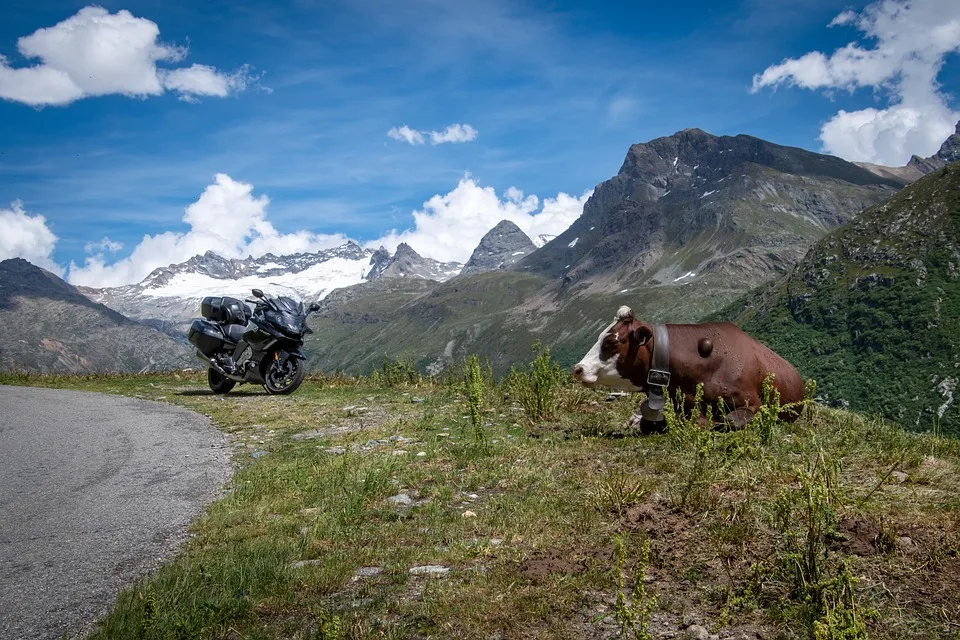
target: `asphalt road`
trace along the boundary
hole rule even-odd
[[[186,525],[221,492],[232,471],[227,437],[197,413],[162,403],[76,391],[0,386],[0,637],[4,640],[59,638],[89,631],[94,621],[110,609],[120,589],[171,556],[186,537]]]

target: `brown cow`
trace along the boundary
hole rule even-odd
[[[573,376],[587,387],[601,385],[619,389],[651,393],[649,402],[655,410],[645,406],[641,412],[648,423],[642,426],[650,428],[649,420],[658,418],[657,393],[663,387],[656,387],[656,374],[648,381],[651,368],[669,371],[669,382],[664,392],[674,400],[677,388],[683,392],[686,412],[692,410],[697,384],[703,384],[703,401],[712,408],[717,417],[722,406],[728,411],[725,421],[732,426],[741,426],[750,421],[761,402],[763,381],[769,372],[774,374],[774,385],[779,390],[781,404],[800,402],[804,395],[804,384],[795,367],[732,323],[669,324],[663,329],[649,323],[637,320],[629,307],[623,306],[618,311],[615,321],[602,332],[593,348],[573,368]],[[666,330],[667,354],[662,349],[656,357],[660,366],[650,367],[657,345],[656,332]],[[783,411],[781,419],[796,420],[798,411]]]

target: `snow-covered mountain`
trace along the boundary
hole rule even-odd
[[[342,246],[314,253],[302,253],[280,256],[269,254],[257,258],[227,259],[211,251],[183,262],[156,269],[138,284],[103,289],[77,287],[87,297],[127,316],[153,326],[182,339],[191,320],[199,315],[199,304],[204,296],[229,296],[243,299],[249,297],[253,288],[258,288],[269,294],[294,296],[306,301],[320,301],[333,290],[380,278],[412,277],[443,281],[459,273],[462,265],[458,263],[441,263],[421,256],[408,246],[403,244],[392,257],[382,246],[378,251],[363,248],[351,241]]]

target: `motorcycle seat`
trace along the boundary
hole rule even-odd
[[[235,344],[240,342],[241,339],[246,330],[245,325],[231,324],[223,327],[224,334],[227,340]]]

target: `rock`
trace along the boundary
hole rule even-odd
[[[267,455],[267,453],[263,451],[255,451],[251,454],[254,459],[258,459],[266,455]]]
[[[684,632],[684,637],[693,640],[711,640],[711,635],[707,629],[699,625],[695,624],[686,628]]]
[[[606,396],[606,401],[610,402],[629,395],[627,392],[612,392]]]
[[[904,483],[908,478],[908,474],[901,471],[895,471],[891,473],[891,479],[898,484]]]
[[[915,544],[911,537],[905,536],[896,537],[895,546],[898,550],[902,552],[906,552],[912,550]]]
[[[354,575],[355,578],[375,577],[381,574],[383,570],[381,567],[364,567],[357,570]]]
[[[429,575],[440,576],[448,574],[451,568],[438,565],[424,565],[422,566],[416,566],[409,569],[409,573],[412,575]]]
[[[425,402],[425,398],[421,397],[415,397],[411,398],[411,403],[413,403],[417,404]]]
[[[412,505],[413,501],[409,495],[405,493],[401,493],[387,499],[388,503],[399,506],[408,506]]]
[[[463,518],[468,518],[466,519],[478,517],[477,516],[477,515],[474,511],[466,510],[462,515]]]
[[[314,560],[304,560],[295,562],[290,565],[294,568],[301,568],[307,566],[316,566],[322,564],[323,560],[316,559]]]
[[[344,455],[346,452],[346,448],[342,446],[335,446],[324,449],[325,453],[333,455]]]
[[[428,454],[425,453],[427,452],[421,451],[416,454],[416,457],[424,457]]]

